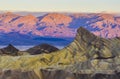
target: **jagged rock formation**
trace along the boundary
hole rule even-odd
[[[55,47],[48,44],[41,44],[39,45],[38,45],[34,47],[27,50],[27,52],[31,54],[32,55],[40,54],[45,53],[49,53],[54,52],[59,50],[59,49]]]
[[[0,74],[1,78],[2,79],[7,77],[11,79],[16,79],[16,77],[13,78],[14,71],[16,73],[18,77],[18,79],[42,79],[50,79],[48,78],[55,79],[119,79],[120,71],[120,47],[120,38],[107,39],[98,37],[91,33],[87,30],[81,27],[80,27],[77,32],[75,39],[70,45],[59,51],[54,52],[49,54],[33,55],[20,56],[18,57],[1,56],[0,64],[0,68],[2,73]],[[6,70],[11,70],[6,74],[5,72]],[[20,69],[17,74],[16,71],[14,70],[19,70]],[[8,74],[8,76],[4,76]],[[42,71],[40,70],[43,69]]]
[[[84,55],[88,58],[98,58],[103,59],[111,57],[110,58],[112,57],[114,58],[114,57],[119,55],[120,48],[119,50],[120,44],[120,39],[119,37],[111,39],[107,39],[98,37],[88,31],[81,27],[80,27],[77,32],[78,32],[74,41],[68,48],[72,50],[72,51],[79,52],[84,52],[83,55]]]
[[[15,56],[19,55],[18,52],[19,50],[12,45],[10,43],[7,47],[0,49],[0,55],[8,55]]]
[[[107,39],[96,36],[85,29],[81,27],[80,27],[77,32],[76,38],[75,38],[74,42],[70,43],[72,44],[70,45],[66,48],[66,50],[71,52],[72,54],[73,52],[73,57],[77,55],[79,55],[79,60],[80,58],[79,62],[83,62],[81,63],[76,62],[76,66],[77,70],[74,71],[84,70],[84,69],[97,72],[98,71],[99,73],[99,70],[103,72],[109,70],[113,70],[113,71],[118,69],[119,71],[119,67],[120,68],[118,63],[120,63],[119,61],[120,51],[120,38],[118,37],[111,39]],[[77,69],[77,66],[81,66],[82,67],[78,67]],[[76,57],[75,58],[76,60]]]

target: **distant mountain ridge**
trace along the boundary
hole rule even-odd
[[[26,36],[31,37],[28,39],[29,43],[31,43],[36,44],[32,41],[29,41],[29,40],[33,40],[33,38],[38,37],[47,37],[64,38],[71,38],[75,37],[76,31],[80,26],[82,26],[92,32],[96,35],[107,38],[119,37],[120,35],[120,17],[113,14],[99,13],[88,13],[90,14],[85,13],[71,14],[53,13],[48,13],[42,16],[38,17],[33,16],[32,14],[27,14],[29,15],[24,16],[17,14],[15,14],[11,12],[6,12],[8,13],[4,13],[0,14],[0,35],[1,33],[4,37],[7,33],[9,37],[9,34],[13,33],[13,37],[15,33],[18,33],[20,35],[24,35],[26,38]],[[2,35],[0,38],[1,38],[0,42],[2,41],[4,42]],[[25,41],[22,37],[18,37],[23,41]],[[6,41],[8,42],[12,41],[10,40]],[[11,38],[12,40],[12,35]],[[20,42],[22,41],[17,41]],[[70,40],[69,42],[71,42]],[[27,40],[26,41],[27,43]]]

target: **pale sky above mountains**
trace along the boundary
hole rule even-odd
[[[9,11],[30,11],[35,12],[33,11],[38,12],[107,12],[120,13],[120,0],[0,0],[0,10]]]

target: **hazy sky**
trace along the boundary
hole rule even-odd
[[[0,10],[16,11],[31,11],[46,12],[50,12],[48,11],[55,12],[57,11],[62,12],[104,12],[102,11],[109,12],[119,12],[120,14],[120,0],[0,0]]]

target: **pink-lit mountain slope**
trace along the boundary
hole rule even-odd
[[[36,17],[31,14],[29,14],[25,16],[23,16],[9,12],[1,14],[0,15],[0,33],[8,34],[12,32],[13,33],[17,33],[25,35],[42,36],[59,37],[59,38],[64,37],[74,37],[76,33],[76,29],[82,26],[86,28],[95,34],[100,36],[103,37],[110,38],[120,36],[120,17],[113,14],[96,13],[86,14],[88,13],[71,14],[53,13],[48,13],[43,16],[37,17]]]

